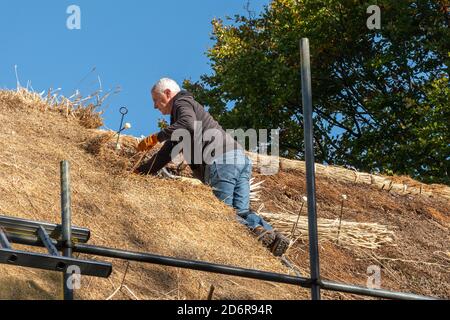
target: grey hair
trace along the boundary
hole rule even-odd
[[[151,92],[160,93],[160,94],[164,93],[165,90],[169,89],[172,93],[177,94],[181,91],[181,90],[178,84],[173,80],[169,78],[162,78],[153,86]]]

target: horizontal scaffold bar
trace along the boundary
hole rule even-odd
[[[101,247],[93,246],[85,244],[74,245],[74,252],[126,260],[142,262],[162,265],[183,268],[235,276],[275,282],[296,285],[306,288],[310,288],[313,284],[311,279],[281,274],[217,264],[199,261],[173,258],[151,254],[127,251]],[[361,295],[388,299],[409,300],[434,300],[435,298],[423,296],[407,293],[395,292],[387,290],[372,289],[351,285],[341,284],[329,281],[319,281],[316,283],[323,289],[334,291],[339,291]]]
[[[49,237],[58,241],[61,240],[61,225],[44,222],[32,221],[20,218],[1,216],[0,214],[0,225],[3,229],[10,242],[15,243],[29,244],[32,245],[41,241],[38,234],[38,231],[41,225],[49,236]],[[72,241],[75,243],[87,243],[90,237],[90,230],[88,229],[76,227],[72,227]]]
[[[68,267],[76,267],[81,275],[108,278],[112,271],[112,265],[108,263],[86,260],[82,260],[60,256],[56,256],[8,249],[0,249],[0,263],[13,266],[27,267],[46,270],[62,272],[66,272]]]

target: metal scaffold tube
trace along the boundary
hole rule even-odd
[[[110,248],[94,246],[85,244],[74,244],[74,252],[123,260],[140,262],[201,271],[241,277],[294,285],[298,285],[304,288],[312,288],[313,284],[311,279],[300,277],[237,267],[192,260],[182,259],[146,253],[134,252]],[[330,281],[318,281],[316,284],[326,290],[343,292],[366,296],[378,297],[386,299],[409,300],[434,300],[434,298],[411,294],[378,289],[373,289],[357,286],[337,283]]]
[[[80,253],[99,256],[121,259],[125,260],[149,263],[174,267],[196,270],[215,273],[256,279],[275,282],[297,285],[307,288],[311,285],[309,279],[281,274],[261,271],[211,263],[206,262],[175,258],[151,254],[127,251],[110,248],[101,247],[82,244],[74,244],[74,251]]]
[[[63,253],[64,256],[70,258],[72,257],[71,228],[71,202],[70,179],[70,166],[68,161],[62,161],[60,165],[61,183],[61,199],[62,231]],[[63,284],[64,300],[73,300],[73,288],[69,284],[70,278],[72,276],[65,272],[63,274]]]
[[[303,107],[304,129],[306,172],[307,196],[309,236],[310,258],[310,266],[312,283],[311,292],[311,296],[313,300],[320,300],[320,286],[318,282],[320,281],[320,267],[318,245],[318,233],[316,207],[315,174],[315,162],[313,138],[312,95],[310,58],[309,39],[304,38],[300,40],[301,63],[301,75],[302,93]]]

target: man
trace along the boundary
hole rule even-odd
[[[167,78],[162,78],[153,86],[151,93],[155,108],[163,114],[172,116],[170,126],[142,140],[138,146],[138,152],[147,151],[153,148],[158,142],[165,142],[161,149],[152,158],[137,169],[137,173],[148,174],[157,174],[176,154],[180,143],[183,147],[183,155],[196,176],[205,183],[211,186],[216,197],[237,211],[238,220],[252,230],[267,247],[277,256],[283,255],[289,244],[289,239],[274,231],[272,227],[258,215],[250,210],[250,182],[252,167],[251,160],[246,156],[243,149],[212,117],[193,97],[189,92],[182,91],[175,81]],[[184,137],[182,141],[178,141],[180,137]]]

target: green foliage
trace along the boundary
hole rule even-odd
[[[450,184],[449,170],[450,166],[450,93],[449,89],[450,39],[449,15],[443,12],[441,2],[437,0],[389,0],[369,1],[347,0],[273,0],[258,17],[235,16],[228,24],[221,20],[212,21],[214,45],[208,52],[213,71],[212,75],[204,75],[198,83],[185,82],[185,84],[219,121],[225,128],[281,128],[280,147],[283,155],[294,158],[303,158],[303,121],[301,99],[299,40],[303,37],[310,38],[315,121],[315,141],[318,160],[329,164],[350,165],[362,170],[385,173],[406,174],[424,181]],[[382,10],[382,30],[368,30],[366,23],[368,17],[367,8],[375,2]]]

